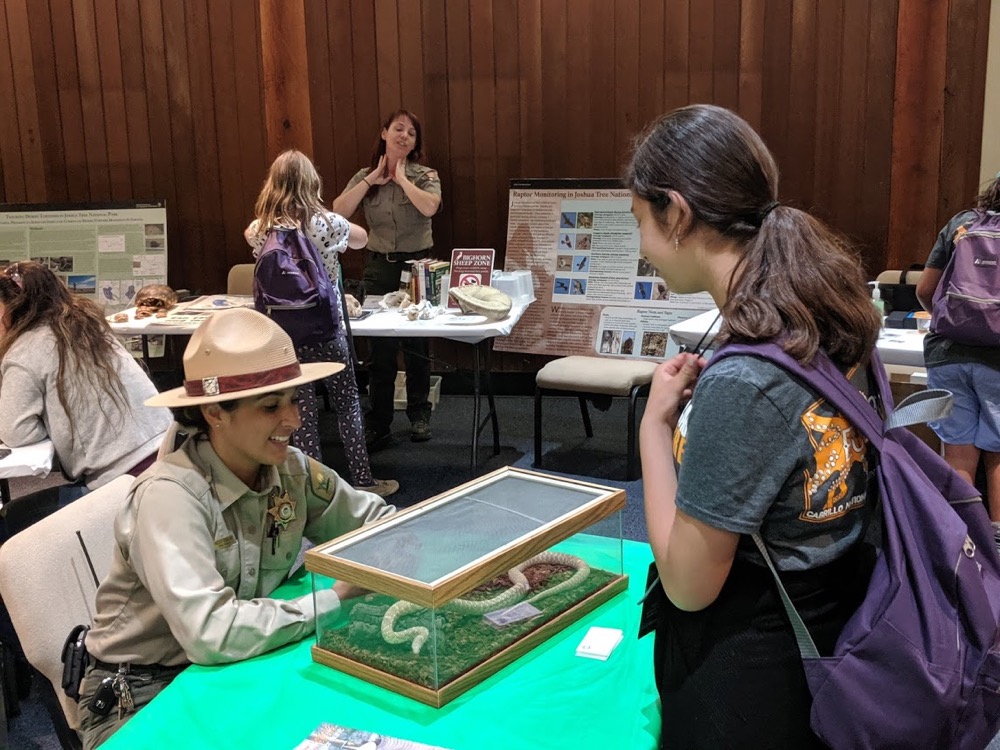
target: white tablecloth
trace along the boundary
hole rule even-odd
[[[381,310],[373,312],[363,319],[351,321],[351,329],[354,336],[386,337],[399,336],[442,338],[474,344],[490,338],[509,334],[526,309],[530,302],[515,305],[505,320],[469,325],[465,323],[472,316],[462,316],[456,311],[450,311],[430,320],[411,321],[395,310]],[[135,321],[133,307],[123,312],[129,316],[129,321],[120,323],[111,322],[112,331],[120,335],[148,334],[190,335],[197,327],[201,320],[193,320],[190,308],[201,306],[206,298],[202,297],[191,302],[178,304],[165,318],[151,317]],[[246,296],[247,306],[252,307],[252,299]]]
[[[877,345],[877,348],[884,364],[917,367],[924,367],[923,348],[924,334],[914,329],[882,329]],[[670,327],[670,335],[678,344],[690,347],[696,346],[718,315],[718,310],[713,309]],[[719,329],[720,320],[712,327],[712,331],[701,346],[709,345]]]

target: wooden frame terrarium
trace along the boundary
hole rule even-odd
[[[317,618],[317,641],[312,650],[314,660],[436,707],[441,707],[627,588],[627,577],[623,574],[621,516],[626,494],[620,489],[507,467],[491,473],[306,552],[306,567],[312,574],[314,597],[338,579],[366,588],[372,593],[344,602],[339,612]]]

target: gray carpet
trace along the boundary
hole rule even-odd
[[[529,396],[497,397],[501,450],[499,456],[492,456],[492,437],[489,428],[483,431],[480,448],[480,464],[475,468],[470,467],[470,443],[473,405],[471,396],[443,396],[432,417],[433,440],[423,443],[410,443],[406,415],[397,411],[392,444],[371,456],[375,477],[398,479],[402,488],[390,501],[403,508],[445,491],[472,478],[507,465],[530,469],[533,461],[533,399]],[[544,402],[543,470],[627,490],[627,503],[622,519],[624,537],[644,541],[646,537],[640,481],[625,482],[626,400],[617,398],[606,413],[590,408],[595,437],[586,439],[576,398],[547,397]],[[15,750],[57,750],[60,746],[48,716],[33,690],[27,701],[21,702],[21,713],[9,722],[9,747]],[[329,465],[344,473],[333,419],[327,414],[322,421],[324,454]],[[58,475],[43,479],[23,479],[10,481],[13,498],[64,481]]]

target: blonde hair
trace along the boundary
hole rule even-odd
[[[306,227],[314,214],[325,212],[321,196],[322,183],[313,163],[300,151],[292,149],[281,153],[273,162],[255,205],[255,214],[259,224],[259,231],[264,232],[275,226],[291,223],[301,229]]]

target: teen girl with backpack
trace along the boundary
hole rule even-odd
[[[644,629],[655,630],[654,663],[663,714],[661,748],[803,748],[824,746],[810,728],[811,697],[794,635],[771,576],[749,535],[760,533],[821,653],[828,654],[867,590],[872,556],[864,540],[878,503],[870,481],[875,458],[864,436],[812,390],[777,366],[753,356],[732,355],[701,374],[706,360],[688,352],[661,364],[655,373],[640,430],[645,512],[654,562],[643,614]],[[715,106],[696,105],[669,112],[638,138],[623,180],[632,189],[642,256],[653,264],[673,293],[709,292],[723,316],[718,343],[778,342],[794,358],[806,364],[822,349],[865,395],[877,393],[866,372],[880,326],[859,262],[838,237],[807,213],[779,204],[776,162],[758,135],[737,114]]]
[[[339,255],[347,249],[364,247],[368,241],[365,230],[324,207],[321,197],[321,180],[311,160],[296,149],[280,153],[272,164],[255,206],[256,219],[245,229],[245,236],[257,257],[272,229],[293,229],[299,231],[315,247],[323,261],[337,298],[333,306],[339,310]],[[296,344],[296,351],[300,362],[339,362],[345,365],[344,369],[324,380],[337,421],[354,487],[386,497],[397,491],[399,486],[395,480],[379,480],[372,477],[368,450],[364,437],[364,426],[353,362],[344,324],[340,320],[331,339],[317,344]],[[302,425],[293,435],[292,444],[314,459],[322,460],[319,433],[319,412],[315,386],[310,383],[300,389],[298,400]]]

